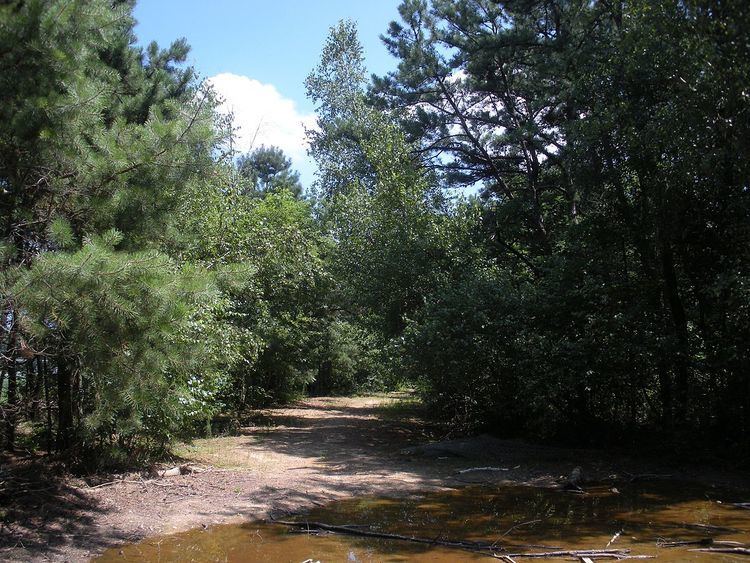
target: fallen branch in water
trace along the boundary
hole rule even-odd
[[[375,538],[382,539],[388,539],[462,549],[467,549],[473,551],[483,551],[488,552],[500,551],[501,548],[489,543],[470,541],[448,541],[382,532],[378,532],[358,529],[351,526],[340,526],[314,522],[297,522],[293,521],[271,520],[274,523],[299,529],[305,531],[312,532],[321,530],[341,534]]]
[[[509,468],[491,467],[473,467],[457,471],[458,474],[464,474],[472,472],[487,471],[496,472],[505,471],[509,471]]]
[[[656,546],[665,548],[678,547],[693,545],[706,546],[735,547],[744,547],[744,544],[739,542],[726,540],[715,540],[712,538],[704,538],[697,540],[680,540],[668,541],[660,540],[656,542]]]
[[[620,536],[621,535],[623,530],[620,530],[614,534],[607,544],[606,543],[605,549],[610,547]]]
[[[505,532],[500,536],[502,538],[506,536],[512,532],[512,531],[521,527],[534,524],[539,523],[543,520],[540,519],[534,519],[536,520],[525,521],[527,522],[522,522],[511,527]]]
[[[669,527],[681,529],[692,529],[702,531],[708,531],[728,533],[739,533],[743,531],[735,528],[703,524],[694,524],[684,523],[682,524],[677,524],[669,526]]]
[[[688,551],[700,552],[723,553],[750,556],[750,548],[744,547],[712,547],[710,548],[703,548],[691,549]]]
[[[630,549],[605,549],[603,550],[566,550],[547,552],[539,552],[511,553],[503,556],[514,558],[543,558],[566,557],[572,557],[580,559],[587,558],[592,559],[605,558],[621,560],[626,559],[651,559],[655,557],[651,555],[630,555]],[[502,558],[503,555],[492,554],[496,558]]]
[[[665,480],[674,478],[672,474],[658,474],[645,473],[641,474],[628,474],[628,478],[629,482],[645,481],[660,480]]]
[[[625,549],[585,550],[568,550],[541,552],[502,553],[502,548],[494,544],[467,540],[457,541],[448,541],[396,534],[355,529],[350,526],[339,526],[316,522],[271,520],[274,523],[291,527],[310,533],[318,531],[325,531],[347,535],[404,541],[478,552],[483,552],[496,558],[507,561],[517,558],[572,557],[606,558],[615,559],[645,559],[654,557],[649,555],[630,555],[630,550]]]

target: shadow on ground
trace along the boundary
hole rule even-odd
[[[425,441],[430,437],[425,425],[386,419],[382,416],[384,408],[376,404],[364,406],[345,406],[317,401],[305,406],[267,413],[266,420],[272,424],[270,428],[254,427],[246,428],[241,431],[250,438],[243,444],[249,448],[262,448],[293,457],[317,459],[331,467],[357,468],[367,470],[389,467],[402,449]]]
[[[98,551],[115,542],[130,540],[132,536],[103,529],[96,521],[105,511],[98,502],[83,490],[71,485],[60,467],[38,458],[13,458],[5,457],[0,460],[0,559],[5,559],[6,555],[19,548],[33,552],[44,552],[47,557],[64,556],[63,550],[73,542],[92,551]]]

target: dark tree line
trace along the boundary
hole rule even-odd
[[[562,428],[598,428],[605,433],[654,429],[719,436],[746,449],[750,419],[750,379],[748,375],[748,149],[750,54],[746,31],[750,16],[746,3],[649,1],[599,2],[559,1],[406,0],[384,40],[399,61],[398,70],[374,81],[373,98],[397,113],[424,166],[436,172],[444,187],[481,185],[481,243],[496,280],[478,292],[476,275],[467,278],[465,294],[454,282],[429,300],[427,311],[411,329],[420,351],[418,366],[430,389],[455,411],[467,409],[481,421],[531,430],[544,421]],[[445,354],[445,341],[458,337],[455,325],[433,324],[446,307],[465,317],[471,343]],[[438,371],[457,362],[464,383]],[[488,319],[476,327],[478,314]]]

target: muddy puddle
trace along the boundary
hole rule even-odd
[[[654,555],[658,561],[741,561],[750,562],[748,555],[691,551],[701,545],[665,546],[668,542],[733,542],[750,547],[750,511],[735,507],[732,502],[750,501],[750,495],[740,495],[714,488],[675,483],[652,482],[607,484],[587,488],[587,495],[531,487],[471,486],[445,492],[424,494],[405,499],[365,498],[337,501],[293,519],[365,530],[447,541],[463,540],[493,544],[507,551],[497,550],[498,556],[504,553],[615,549],[630,550],[630,554]],[[264,562],[342,561],[350,562],[411,561],[451,562],[490,559],[489,554],[397,540],[348,536],[323,532],[313,535],[283,525],[264,523],[248,523],[240,525],[228,525],[147,539],[140,543],[109,550],[96,561],[138,561],[187,562],[191,561]],[[530,559],[518,557],[517,561],[563,561],[567,558]]]

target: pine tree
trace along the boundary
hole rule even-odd
[[[102,413],[135,426],[142,426],[142,435],[164,436],[145,420],[151,416],[147,389],[168,388],[171,375],[185,372],[180,366],[165,367],[181,357],[170,353],[170,360],[145,346],[136,352],[138,338],[157,347],[174,333],[165,323],[188,315],[190,299],[173,294],[186,278],[167,260],[148,254],[163,245],[164,226],[191,178],[212,171],[215,138],[212,95],[195,82],[192,70],[182,67],[188,48],[183,40],[162,51],[155,43],[144,51],[134,46],[132,2],[34,0],[0,5],[0,159],[2,276],[0,286],[4,301],[4,369],[13,380],[19,370],[28,378],[35,353],[44,350],[54,368],[47,374],[57,380],[59,450],[82,444],[84,425],[103,430]],[[159,312],[170,299],[186,310],[159,317]],[[11,421],[5,446],[13,448]],[[154,377],[144,376],[150,364]],[[75,299],[88,306],[78,309]],[[187,366],[192,355],[183,354]],[[65,319],[78,325],[74,331]],[[106,341],[110,330],[115,341]]]
[[[267,193],[278,192],[285,189],[298,198],[302,196],[302,187],[299,180],[299,174],[292,169],[292,163],[280,148],[261,146],[250,153],[242,156],[238,159],[237,168],[240,175],[252,184],[252,191],[261,195]]]

